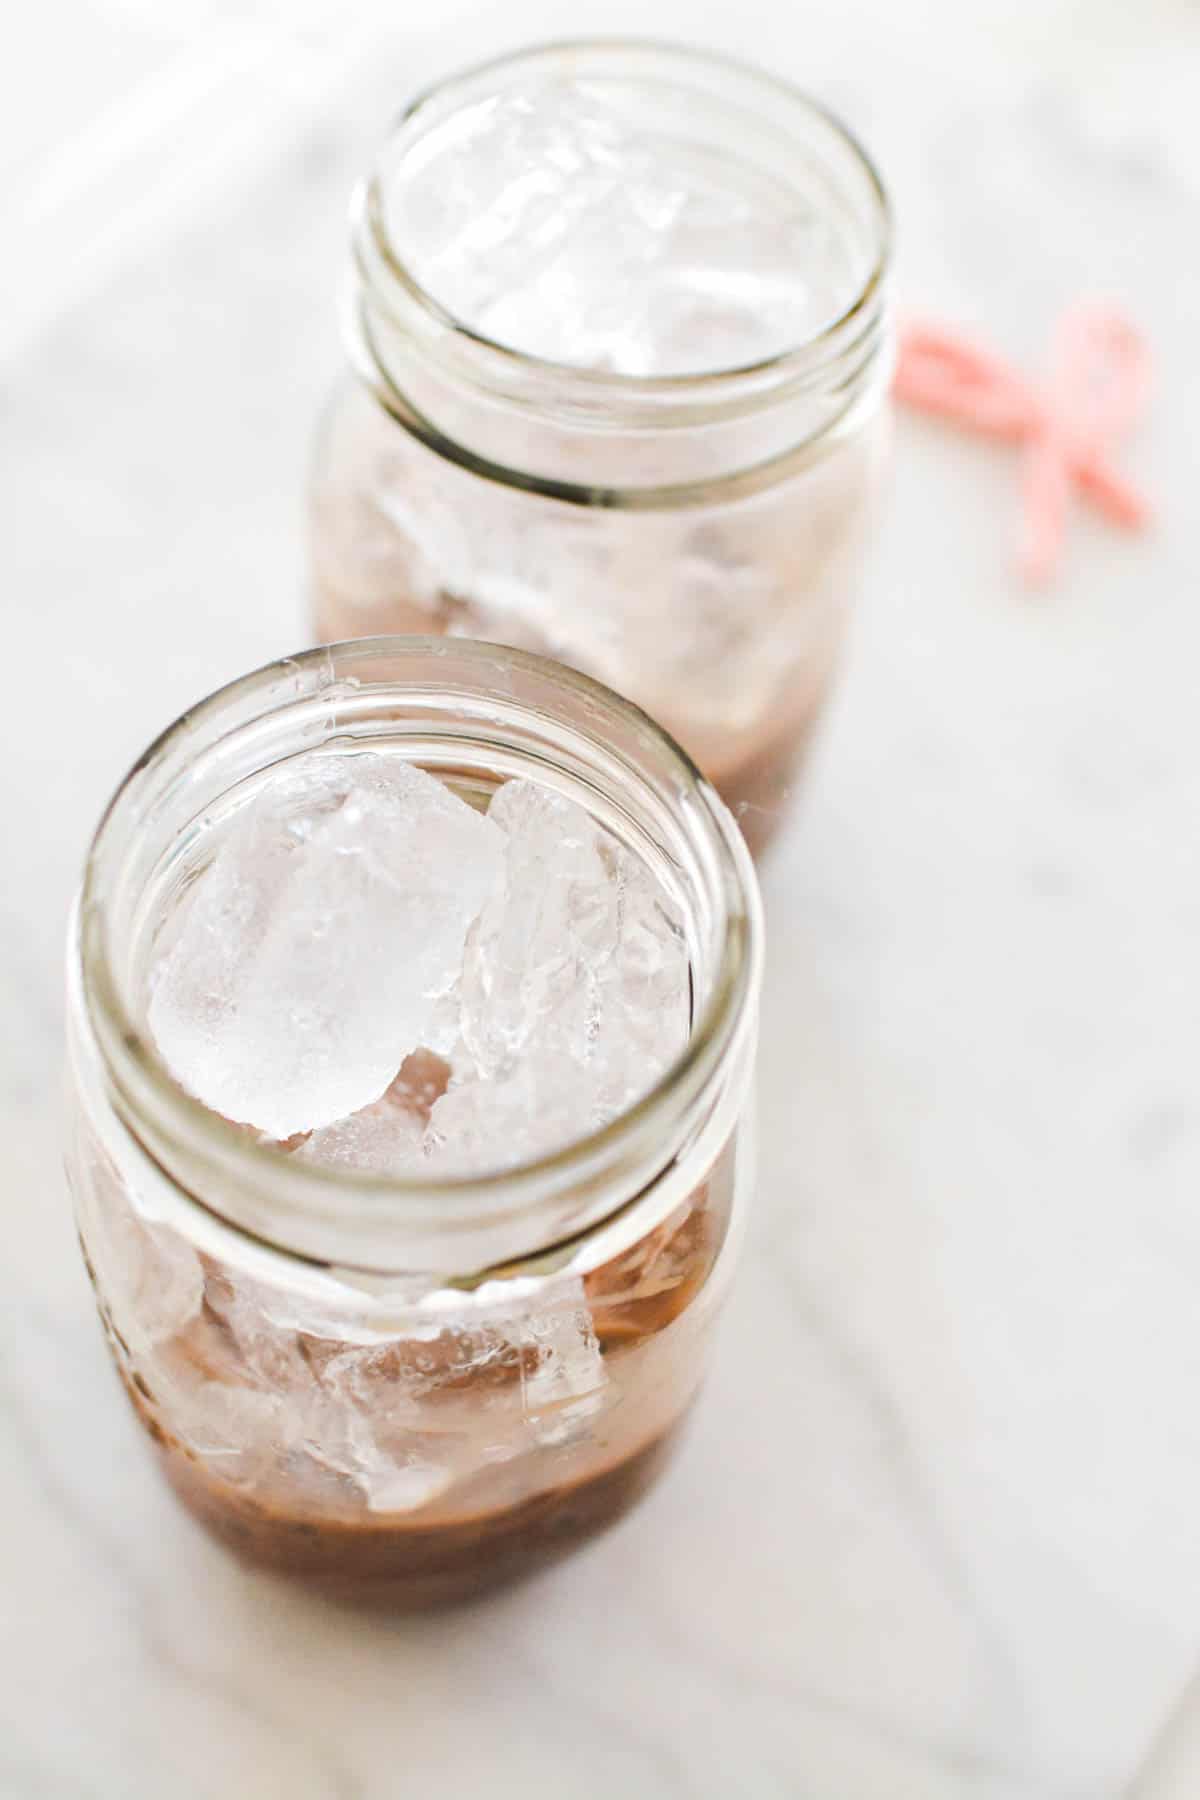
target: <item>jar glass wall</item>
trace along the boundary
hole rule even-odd
[[[755,844],[769,835],[832,679],[887,457],[891,337],[885,285],[891,223],[878,175],[855,141],[821,108],[771,78],[716,57],[672,48],[598,43],[521,53],[442,85],[405,112],[355,203],[355,275],[346,318],[353,373],[337,390],[319,435],[311,496],[311,552],[317,632],[325,641],[378,630],[438,631],[518,644],[587,671],[643,705],[683,743],[722,791]],[[732,365],[727,313],[697,314],[694,348],[664,372],[594,360],[570,362],[560,333],[541,356],[454,313],[427,287],[428,213],[402,202],[410,176],[443,138],[495,106],[536,111],[551,103],[568,125],[586,107],[603,107],[603,122],[684,161],[738,172],[737,205],[777,207],[808,285],[829,307],[797,311],[794,340],[781,325],[767,355]],[[734,260],[717,272],[726,287],[741,281],[752,317],[781,272],[759,268],[749,241],[744,269]],[[574,284],[562,307],[586,312],[592,265],[568,271]],[[535,178],[554,157],[543,134],[528,146]],[[676,262],[696,248],[690,237],[670,251]]]
[[[648,719],[595,684],[545,662],[491,646],[387,639],[311,653],[244,679],[189,713],[147,752],[119,791],[93,842],[69,953],[70,1121],[68,1164],[82,1243],[111,1350],[130,1400],[184,1503],[240,1555],[356,1601],[406,1607],[457,1597],[536,1565],[619,1516],[660,1468],[703,1373],[714,1316],[728,1281],[753,1172],[749,1106],[761,933],[753,874],[737,831],[705,782]],[[224,807],[286,759],[311,748],[348,742],[403,755],[477,801],[504,780],[528,774],[580,802],[656,874],[683,917],[694,993],[692,1030],[683,1056],[643,1100],[599,1131],[540,1161],[489,1176],[401,1181],[299,1161],[204,1108],[170,1078],[146,1026],[147,970],[156,945],[207,859]]]

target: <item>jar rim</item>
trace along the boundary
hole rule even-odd
[[[457,359],[481,388],[511,399],[513,382],[550,389],[566,386],[593,406],[611,408],[624,424],[693,425],[700,407],[705,419],[722,418],[793,393],[829,367],[842,379],[847,356],[870,359],[877,348],[893,238],[893,209],[880,173],[861,141],[832,110],[793,84],[735,56],[663,40],[613,37],[558,40],[494,56],[425,87],[402,109],[370,173],[355,195],[351,214],[356,260],[365,285],[383,286],[387,303],[403,311],[405,325],[436,334],[440,355]],[[491,336],[454,314],[419,281],[389,236],[383,214],[381,160],[405,133],[420,125],[432,109],[444,107],[490,77],[560,63],[569,68],[585,58],[590,65],[624,57],[638,58],[678,74],[692,70],[741,82],[822,126],[862,180],[872,207],[873,249],[867,272],[837,315],[786,348],[750,362],[675,374],[646,375],[591,368],[530,354]]]
[[[640,708],[582,673],[508,646],[430,636],[348,640],[269,663],[223,686],[176,719],[139,757],[116,788],[91,839],[71,931],[70,979],[113,1106],[122,1124],[177,1191],[234,1232],[291,1258],[383,1273],[402,1267],[442,1267],[427,1247],[413,1263],[408,1256],[418,1243],[466,1246],[473,1236],[514,1243],[513,1253],[469,1263],[480,1268],[536,1254],[595,1229],[637,1198],[658,1147],[701,1118],[730,1050],[750,1026],[761,970],[761,909],[753,866],[739,829],[711,786],[675,741]],[[205,1106],[178,1084],[141,1021],[116,949],[112,882],[120,867],[122,831],[138,831],[148,809],[147,786],[179,780],[175,758],[215,729],[220,746],[222,721],[242,707],[249,722],[275,715],[252,708],[280,688],[333,704],[338,739],[349,736],[359,702],[362,714],[383,688],[402,701],[405,690],[393,671],[423,658],[485,672],[497,662],[574,694],[600,713],[618,716],[663,755],[689,795],[688,816],[722,908],[722,939],[710,993],[680,1056],[642,1098],[608,1124],[552,1153],[495,1173],[410,1180],[290,1158]],[[351,667],[393,672],[375,688]]]

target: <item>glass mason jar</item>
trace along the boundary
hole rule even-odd
[[[786,85],[724,59],[690,50],[609,42],[545,48],[508,57],[437,87],[407,108],[354,203],[347,338],[352,374],[338,387],[319,433],[311,491],[310,536],[316,631],[324,642],[379,631],[432,631],[517,644],[584,670],[640,703],[685,746],[727,799],[755,849],[770,835],[832,679],[887,454],[891,331],[886,290],[891,215],[879,177],[863,150],[831,115]],[[599,94],[627,121],[753,182],[813,220],[809,254],[837,258],[844,282],[832,317],[774,354],[736,367],[704,366],[666,375],[619,372],[525,355],[452,314],[418,280],[410,263],[404,181],[432,138],[504,97]]]
[[[91,847],[69,947],[70,1176],[83,1248],[119,1376],[179,1498],[221,1539],[244,1557],[358,1602],[411,1607],[458,1597],[537,1564],[615,1519],[657,1474],[699,1384],[753,1176],[749,1102],[762,936],[754,872],[736,827],[704,779],[649,718],[586,678],[520,652],[469,642],[395,638],[317,649],[239,680],[182,717],[139,760],[110,804]],[[688,943],[693,997],[691,1036],[682,1057],[641,1101],[610,1124],[553,1155],[490,1177],[397,1180],[298,1159],[203,1107],[172,1080],[147,1029],[148,967],[185,891],[211,858],[224,819],[284,759],[317,745],[356,745],[403,755],[481,806],[500,781],[525,774],[578,801],[651,869],[677,904]]]

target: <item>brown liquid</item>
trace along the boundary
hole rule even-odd
[[[123,1383],[178,1498],[211,1533],[244,1561],[291,1576],[327,1596],[371,1607],[410,1610],[459,1601],[543,1566],[621,1518],[664,1468],[699,1379],[707,1284],[728,1223],[733,1157],[729,1151],[691,1201],[654,1232],[583,1279],[586,1300],[608,1381],[620,1401],[564,1441],[530,1446],[495,1466],[482,1454],[433,1502],[405,1512],[372,1512],[354,1482],[302,1447],[272,1455],[253,1470],[229,1473],[229,1459],[189,1442],[186,1397],[206,1382],[285,1394],[306,1371],[315,1379],[349,1347],[331,1338],[281,1332],[277,1360],[248,1366],[229,1319],[238,1294],[237,1278],[205,1258],[205,1299],[199,1314],[151,1356],[134,1357],[102,1296],[100,1309]],[[371,1353],[367,1391],[385,1415],[392,1395],[412,1393],[419,1368],[429,1377],[418,1434],[438,1432],[487,1445],[493,1408],[517,1407],[540,1352],[514,1343],[498,1356],[474,1365],[449,1329],[430,1341],[399,1340]]]
[[[222,1480],[161,1427],[140,1391],[126,1378],[126,1392],[156,1445],[162,1468],[175,1493],[190,1513],[243,1562],[299,1579],[315,1591],[342,1602],[389,1611],[415,1611],[463,1601],[537,1571],[619,1520],[657,1479],[673,1452],[682,1422],[677,1422],[641,1448],[588,1477],[538,1491],[504,1509],[465,1514],[429,1524],[401,1523],[390,1517],[307,1509],[282,1496],[240,1488]]]

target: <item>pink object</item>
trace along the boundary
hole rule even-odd
[[[911,323],[902,330],[894,388],[898,400],[918,410],[951,418],[980,434],[1025,445],[1023,484],[1024,509],[1018,561],[1027,582],[1042,586],[1054,576],[1061,551],[1071,490],[1075,486],[1112,521],[1129,529],[1143,528],[1151,517],[1147,501],[1112,467],[1111,454],[1139,413],[1148,387],[1149,359],[1144,339],[1131,323],[1115,309],[1081,304],[1064,313],[1055,331],[1050,371],[1040,390],[999,357],[940,325]]]

